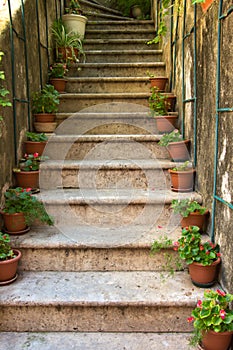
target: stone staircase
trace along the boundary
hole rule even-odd
[[[122,20],[119,14],[110,10],[104,11],[98,3],[91,5],[104,13],[90,12],[85,43],[86,63],[80,64],[81,72],[75,66],[69,73],[66,95],[62,93],[60,109],[56,119],[60,123],[55,135],[51,136],[45,152],[51,159],[42,165],[40,183],[41,191],[39,195],[50,214],[54,216],[56,225],[52,227],[35,226],[24,236],[12,237],[13,245],[21,250],[22,256],[18,278],[15,283],[0,288],[0,310],[1,350],[26,349],[63,349],[140,350],[144,348],[150,350],[188,350],[188,339],[191,329],[186,320],[203,291],[193,286],[186,270],[176,271],[172,277],[164,271],[166,249],[152,257],[150,253],[151,242],[164,234],[175,241],[180,233],[178,222],[169,207],[172,199],[189,197],[202,201],[198,193],[177,193],[170,191],[170,181],[167,170],[172,164],[166,151],[157,145],[161,137],[156,130],[154,120],[148,114],[149,81],[146,73],[148,69],[158,75],[166,74],[161,50],[146,46],[145,42],[153,36],[153,23],[149,21]],[[89,2],[82,0],[82,6]]]

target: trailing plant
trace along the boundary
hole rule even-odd
[[[194,330],[193,336],[190,340],[190,345],[195,346],[200,343],[202,339],[204,334],[210,330],[218,333],[223,332],[229,331],[233,331],[233,310],[230,309],[230,305],[233,301],[233,294],[227,293],[219,289],[215,290],[207,290],[204,292],[204,296],[203,300],[198,300],[196,307],[193,310],[190,317],[186,320],[190,323],[193,322]]]
[[[181,141],[183,140],[182,136],[178,130],[176,129],[174,130],[170,133],[168,134],[164,134],[160,140],[158,144],[161,146],[166,147],[169,143]]]
[[[25,216],[25,220],[27,224],[31,224],[35,219],[39,219],[40,221],[49,225],[53,225],[53,220],[51,216],[49,216],[45,210],[43,203],[39,201],[36,197],[32,195],[30,188],[25,189],[18,187],[14,189],[9,189],[4,193],[5,199],[5,203],[4,207],[3,212],[11,214],[19,213],[23,212]]]
[[[149,98],[149,105],[151,112],[152,110],[153,115],[159,116],[163,116],[168,114],[168,109],[170,104],[166,102],[167,96],[159,92],[159,89],[155,87],[151,87],[151,94]]]
[[[7,234],[0,232],[0,261],[3,261],[11,259],[15,257],[13,250],[10,245],[10,236]]]
[[[48,137],[44,134],[46,133],[39,133],[29,132],[30,131],[26,132],[27,139],[34,142],[44,142],[48,140]]]
[[[208,209],[202,206],[196,201],[188,199],[176,200],[175,198],[171,203],[171,207],[174,211],[175,214],[179,214],[183,217],[188,217],[190,213],[199,212],[202,216],[206,211]]]
[[[178,252],[180,258],[185,260],[188,265],[194,262],[200,263],[205,266],[210,265],[220,257],[221,255],[219,251],[220,250],[219,245],[208,241],[204,243],[201,242],[201,235],[199,231],[199,227],[195,226],[190,226],[183,229],[182,232],[181,238],[178,239],[178,241],[173,243],[174,250]]]
[[[0,106],[5,107],[9,107],[13,105],[11,103],[7,97],[8,94],[10,93],[9,90],[5,89],[5,88],[0,82]],[[5,75],[4,71],[0,70],[0,80],[3,81],[5,80]],[[0,64],[2,60],[2,58],[4,54],[1,50],[0,53]],[[0,114],[0,121],[4,119],[3,118]]]
[[[43,113],[55,113],[58,111],[59,99],[59,92],[55,89],[53,85],[47,84],[41,91],[37,92],[34,93],[32,97],[32,110],[34,114]]]

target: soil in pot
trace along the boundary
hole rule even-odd
[[[16,234],[19,232],[21,233],[28,229],[27,228],[24,213],[17,213],[11,214],[3,212],[0,214],[2,214],[4,222],[4,228],[6,232],[12,234]]]
[[[53,85],[56,90],[60,93],[64,93],[65,91],[66,84],[67,80],[62,78],[51,78],[50,80],[50,84]]]
[[[166,85],[168,81],[168,78],[164,77],[151,77],[149,78],[151,86],[151,87],[155,87],[160,91],[165,91]]]
[[[173,142],[169,143],[167,147],[168,153],[169,151],[170,156],[173,161],[185,161],[190,159],[189,148],[190,140],[182,140],[184,141]]]
[[[182,217],[181,222],[181,227],[183,228],[189,226],[197,226],[199,227],[201,232],[203,232],[207,218],[209,214],[209,213],[208,209],[204,214],[200,214],[200,212],[194,212],[189,214],[188,217]]]
[[[203,335],[202,344],[204,350],[226,350],[228,349],[231,342],[233,332],[220,332],[218,333],[211,330],[209,331]]]
[[[0,262],[0,285],[3,285],[8,284],[12,282],[16,279],[17,275],[16,275],[18,264],[19,261],[21,257],[21,253],[19,250],[13,249],[14,253],[16,256],[15,258],[7,260],[1,261]]]
[[[163,134],[165,133],[169,133],[175,129],[176,122],[177,120],[177,116],[175,115],[169,115],[165,116],[159,116],[155,117],[156,123],[156,125],[158,132]]]
[[[192,169],[184,171],[175,171],[171,169],[169,169],[168,172],[170,173],[171,181],[171,187],[172,191],[179,192],[188,192],[193,191],[194,185],[194,179],[195,169]]]
[[[17,184],[18,187],[27,188],[33,188],[31,189],[39,188],[39,170],[35,171],[26,171],[14,172]]]
[[[50,122],[54,122],[56,115],[52,113],[39,113],[41,114],[36,114],[34,115],[35,119],[35,122],[45,123]]]
[[[218,274],[218,268],[221,261],[221,259],[219,258],[210,265],[204,266],[200,263],[194,262],[192,264],[188,265],[189,273],[193,284],[196,286],[203,288],[208,288],[212,286],[216,283],[216,279]]]
[[[38,153],[39,156],[41,156],[47,143],[47,141],[42,142],[28,141],[24,141],[24,152],[28,154],[31,154]]]

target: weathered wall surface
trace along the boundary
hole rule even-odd
[[[197,46],[197,163],[196,190],[202,193],[205,206],[211,209],[213,200],[214,173],[216,112],[217,41],[218,31],[218,11],[219,1],[214,1],[209,9],[204,13],[199,5],[197,5]],[[233,112],[219,114],[218,140],[217,195],[226,201],[232,204],[233,184],[233,160],[232,151],[233,141],[232,137],[233,131]],[[226,289],[233,292],[233,242],[230,224],[233,218],[232,210],[225,205],[217,201],[216,205],[215,228],[215,239],[221,246],[223,260],[221,278]],[[222,21],[221,46],[220,108],[233,107],[233,73],[232,69],[233,57],[232,47],[233,37],[233,13]],[[186,25],[185,34],[192,32],[184,42],[184,90],[186,99],[194,97],[194,34],[192,29],[194,22],[194,8],[189,0],[187,0]],[[178,109],[181,116],[182,110],[182,34],[184,12],[182,12],[178,22],[175,69],[174,84],[173,88],[178,97]],[[184,110],[185,122],[185,136],[192,139],[192,149],[194,145],[194,112],[193,103],[186,103]],[[168,77],[172,63],[170,59],[170,36],[168,35],[164,42],[165,52],[164,56],[167,66]],[[223,14],[228,10],[229,1],[223,1]],[[176,16],[173,23],[176,24]]]
[[[0,151],[1,172],[0,173],[0,185],[1,189],[8,187],[12,184],[12,168],[16,166],[14,157],[11,156],[14,155],[14,119],[12,106],[5,108],[0,108],[1,112],[0,114],[4,116],[3,122],[1,122]],[[29,0],[25,2],[25,24],[27,41],[28,59],[29,90],[31,94],[40,88],[39,60],[38,37],[35,2]],[[17,98],[25,100],[27,98],[26,83],[25,56],[23,41],[14,36],[14,43],[15,61],[14,65],[15,73],[15,94]],[[0,36],[0,51],[3,51],[5,54],[3,58],[1,70],[5,70],[6,80],[4,83],[5,87],[11,91],[10,98],[12,102],[12,76],[11,53],[10,37],[9,22]],[[18,157],[22,157],[22,142],[25,132],[28,128],[28,108],[26,103],[16,103],[15,137]],[[46,19],[44,1],[40,0],[38,3],[38,7],[40,30],[40,41],[42,45],[46,46]],[[23,31],[21,13],[21,8],[14,14],[13,21],[15,30],[23,37]],[[43,72],[43,85],[46,81],[48,68],[47,50],[42,47],[41,52],[41,56]],[[56,15],[55,7],[55,2],[51,1],[47,6],[48,26],[49,28]]]

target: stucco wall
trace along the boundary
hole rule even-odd
[[[201,6],[197,4],[197,121],[197,161],[196,190],[202,194],[204,203],[212,212],[214,174],[216,110],[217,39],[218,25],[218,11],[219,1],[215,0],[206,12],[202,11]],[[218,141],[219,150],[218,155],[217,180],[217,195],[228,202],[232,203],[233,183],[233,159],[232,154],[233,112],[219,114]],[[227,290],[233,292],[233,243],[230,223],[233,219],[232,210],[225,205],[217,201],[216,205],[215,228],[215,240],[221,245],[221,249],[223,262],[221,276],[222,283]],[[233,107],[233,73],[232,69],[233,53],[231,48],[233,40],[233,14],[232,14],[222,22],[221,48],[221,73],[220,96],[220,107]],[[185,98],[192,98],[194,94],[194,36],[192,32],[185,41],[184,50],[184,68]],[[176,45],[176,69],[174,90],[178,98],[177,108],[181,116],[182,106],[182,41],[183,13],[181,12],[178,30],[178,39]],[[193,103],[187,103],[185,109],[185,136],[193,141],[194,119]],[[170,74],[171,63],[170,58],[170,38],[169,33],[164,41],[164,58],[166,62],[168,77]],[[190,31],[193,25],[194,11],[191,1],[187,0],[186,33]],[[223,12],[225,13],[229,5],[223,1],[224,5]],[[176,23],[176,16],[173,21]],[[209,233],[211,228],[209,224]]]
[[[1,124],[0,151],[1,172],[0,173],[0,188],[4,189],[12,184],[12,168],[15,167],[14,150],[14,130],[13,107],[9,107],[1,109],[1,113],[4,117],[4,121]],[[40,89],[39,60],[38,49],[36,11],[35,1],[25,1],[25,24],[27,41],[28,59],[28,64],[29,84],[30,94]],[[15,85],[16,97],[22,99],[27,99],[26,86],[25,59],[23,42],[14,35],[14,42],[15,62],[14,66],[15,72]],[[10,37],[9,22],[5,27],[0,36],[0,51],[3,51],[5,54],[3,58],[1,70],[5,70],[6,80],[3,84],[12,92],[12,74]],[[25,132],[28,128],[28,121],[27,104],[16,102],[16,130],[15,128],[17,152],[19,158],[22,156],[22,141],[24,138]],[[40,40],[42,44],[46,46],[46,21],[44,1],[40,0],[38,8],[40,28]],[[21,10],[20,8],[14,15],[13,20],[15,30],[22,36],[23,32]],[[47,50],[42,47],[41,52],[43,72],[43,85],[47,79],[48,64],[47,57]],[[54,1],[49,1],[47,7],[48,24],[49,28],[56,14]],[[11,92],[10,98],[12,102],[12,93]]]

